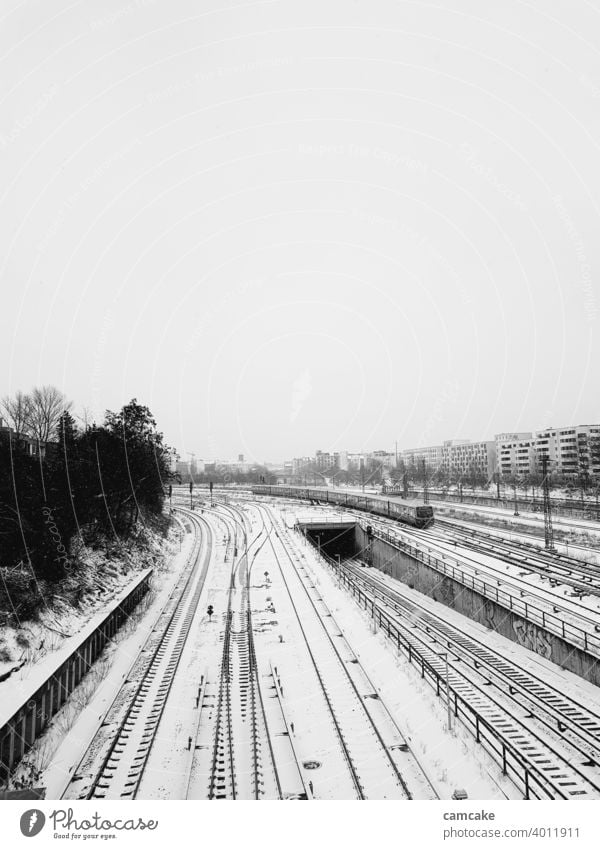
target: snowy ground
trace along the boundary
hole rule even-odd
[[[515,517],[512,509],[456,502],[447,502],[431,500],[430,502],[435,509],[441,513],[456,511],[464,512],[468,514],[479,514],[494,518],[509,520],[516,528],[521,525],[530,525],[539,528],[543,531],[544,525],[544,518],[543,513],[526,511],[519,506],[519,516]],[[586,533],[592,535],[600,535],[600,523],[592,520],[576,517],[567,517],[552,514],[552,522],[554,527],[570,533]]]
[[[169,595],[189,554],[191,535],[183,536],[182,528],[178,526],[162,562],[155,570],[150,592],[142,602],[138,615],[134,617],[130,627],[124,626],[105,650],[101,659],[94,666],[51,722],[45,733],[40,737],[26,757],[24,764],[32,763],[42,770],[41,784],[47,788],[47,799],[60,799],[70,777],[97,729],[99,723],[137,657]],[[35,679],[46,677],[52,670],[35,667]],[[77,645],[82,637],[80,632],[72,638]],[[50,657],[48,661],[53,666],[56,658]]]
[[[449,516],[444,516],[445,520],[465,529],[471,529],[512,541],[532,544],[538,547],[543,551],[544,541],[543,536],[528,532],[528,526],[518,522],[518,518],[508,527],[497,527],[486,524],[483,528],[479,522],[454,519]],[[587,564],[596,565],[600,564],[600,548],[584,545],[577,541],[578,537],[577,533],[573,533],[570,541],[561,541],[555,540],[555,547],[558,553],[578,559]],[[600,546],[600,534],[596,545]]]
[[[269,503],[269,512],[252,503],[243,507],[248,533],[252,619],[260,686],[276,764],[285,795],[305,794],[320,799],[357,799],[355,786],[337,736],[332,715],[342,725],[369,798],[405,798],[378,749],[373,728],[377,728],[393,753],[414,798],[450,798],[456,789],[465,789],[470,799],[522,798],[520,793],[460,724],[449,732],[445,706],[415,668],[379,633],[374,633],[371,620],[338,583],[314,549],[292,528],[298,519],[356,518],[338,511],[278,501]],[[220,506],[202,513],[213,529],[215,543],[198,609],[152,748],[137,797],[144,799],[205,799],[209,794],[224,627],[232,565],[238,566],[243,550],[234,561],[231,520]],[[172,559],[153,600],[137,627],[110,650],[110,670],[79,714],[55,723],[53,756],[40,740],[37,757],[50,761],[42,777],[50,798],[58,798],[142,647],[190,552],[191,535],[187,534],[181,553]],[[470,620],[444,608],[444,617],[518,661],[520,665],[552,678],[554,684],[592,706],[597,702],[598,689]],[[238,741],[248,727],[244,705],[237,704],[232,713]],[[346,666],[375,723],[371,725],[349,682]],[[439,605],[402,585],[403,590],[436,612]],[[250,767],[238,744],[237,768],[247,773]],[[247,690],[233,688],[234,698],[239,701]],[[315,670],[326,683],[329,706]],[[265,774],[266,784],[272,794],[272,776]],[[206,613],[209,603],[215,610],[211,619]],[[266,738],[261,743],[263,753],[267,752]]]
[[[97,618],[127,592],[127,588],[133,584],[144,570],[160,565],[165,555],[172,551],[177,542],[179,530],[172,529],[167,539],[150,530],[143,530],[139,539],[124,548],[121,554],[115,549],[109,554],[104,550],[81,549],[80,561],[66,578],[67,585],[65,595],[71,595],[72,585],[77,585],[80,600],[76,606],[63,597],[55,597],[52,606],[43,606],[37,619],[23,622],[20,627],[0,627],[0,678],[18,666],[19,670],[0,682],[0,702],[4,702],[5,695],[16,683],[26,679],[48,662],[52,663],[51,656],[57,652],[64,654],[63,649],[67,642],[75,639],[91,620]]]
[[[466,574],[470,580],[485,581],[489,583],[489,594],[493,598],[497,590],[513,600],[514,609],[522,610],[526,602],[530,607],[530,618],[535,617],[535,621],[541,621],[542,612],[547,616],[548,629],[561,628],[559,623],[564,621],[570,628],[567,636],[577,645],[583,646],[583,631],[590,634],[589,643],[590,651],[594,651],[597,644],[594,627],[600,623],[600,598],[595,595],[584,595],[581,599],[571,586],[560,584],[553,586],[547,576],[528,569],[526,563],[521,566],[505,562],[495,556],[473,551],[466,546],[456,545],[450,540],[446,541],[427,536],[427,532],[413,532],[396,524],[390,529],[390,534],[425,553],[440,557],[447,566],[455,567]]]

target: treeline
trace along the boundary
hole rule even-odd
[[[204,472],[194,474],[178,475],[180,483],[189,483],[191,480],[195,484],[205,485],[211,483],[225,485],[234,483],[243,485],[262,484],[275,484],[278,477],[263,466],[257,466],[247,471],[243,471],[234,469],[229,469],[225,466],[214,465],[208,465]]]
[[[28,577],[31,590],[35,592],[39,580],[58,583],[69,567],[76,567],[72,553],[74,540],[91,547],[108,538],[121,541],[129,538],[137,521],[150,522],[162,512],[165,488],[170,479],[168,450],[149,410],[134,399],[117,414],[107,410],[103,424],[78,427],[68,408],[59,411],[51,433],[56,441],[39,444],[40,452],[31,455],[31,444],[14,429],[0,439],[0,569],[3,580],[0,590],[2,607],[10,606],[10,583]]]

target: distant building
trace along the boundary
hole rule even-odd
[[[5,420],[0,417],[0,438],[5,444],[10,443],[14,446],[18,443],[22,449],[24,449],[29,456],[45,456],[48,450],[54,449],[59,446],[57,442],[41,442],[39,440],[20,433],[18,441],[14,430]]]
[[[327,452],[317,450],[314,460],[315,467],[320,470],[333,469],[337,464],[337,455]]]
[[[436,471],[442,469],[443,457],[443,447],[439,445],[404,450],[399,453],[398,457],[407,467],[418,466],[425,460],[428,469]]]
[[[496,441],[498,456],[498,471],[502,477],[539,475],[542,470],[542,458],[548,458],[548,471],[561,477],[575,477],[579,475],[600,476],[600,425],[581,425],[559,428],[550,428],[532,432],[496,435]]]
[[[536,465],[535,440],[532,432],[497,433],[496,438],[497,470],[501,477],[511,477],[533,474]]]
[[[383,450],[377,450],[368,454],[368,459],[379,465],[384,469],[391,469],[395,464],[395,453]]]
[[[347,471],[349,462],[348,455],[348,451],[340,451],[338,455],[338,461],[339,469],[343,471]]]
[[[466,440],[448,440],[443,443],[442,450],[442,471],[451,476],[467,477],[476,475],[491,480],[496,470],[496,441],[487,441],[473,442]]]

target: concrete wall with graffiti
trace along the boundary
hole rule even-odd
[[[600,682],[600,661],[591,655],[507,609],[447,576],[441,574],[429,566],[421,563],[382,540],[375,538],[371,545],[370,562],[375,567],[419,591],[543,657],[599,686]],[[363,530],[357,525],[357,550],[363,550],[366,545],[366,536]]]

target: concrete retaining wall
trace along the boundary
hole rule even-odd
[[[0,785],[5,784],[10,774],[43,731],[50,719],[55,715],[119,629],[148,590],[152,570],[148,570],[139,578],[134,586],[107,614],[99,626],[86,636],[74,651],[58,666],[50,677],[30,695],[28,699],[0,729]]]
[[[600,661],[594,657],[534,623],[529,621],[449,577],[422,563],[385,541],[375,537],[371,544],[371,565],[424,594],[559,665],[600,687]],[[367,547],[367,534],[358,524],[356,528],[357,551]]]

